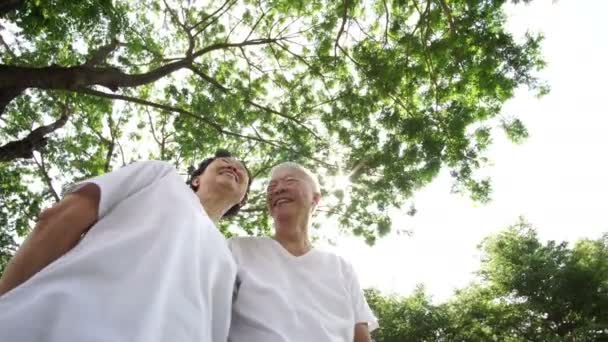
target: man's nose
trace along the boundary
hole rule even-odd
[[[273,195],[277,195],[285,192],[286,190],[282,182],[278,182],[274,188],[272,189],[271,194]]]

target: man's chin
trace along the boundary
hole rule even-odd
[[[274,208],[272,211],[272,217],[276,220],[282,220],[289,219],[297,213],[293,210],[293,209],[286,206],[282,206],[284,207]]]

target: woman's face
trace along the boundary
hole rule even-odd
[[[249,180],[248,174],[243,164],[239,161],[231,157],[218,157],[210,163],[203,173],[194,181],[199,183],[199,190],[206,189],[205,191],[215,191],[223,196],[227,196],[227,198],[231,204],[230,207],[241,202],[246,194]]]

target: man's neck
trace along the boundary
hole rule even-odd
[[[299,224],[287,224],[286,222],[281,224],[276,223],[274,239],[280,243],[289,253],[295,256],[300,256],[306,254],[312,247],[308,237],[308,226],[307,222],[302,222]]]

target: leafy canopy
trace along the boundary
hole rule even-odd
[[[416,190],[430,182],[442,168],[450,169],[457,191],[468,191],[475,200],[487,201],[491,191],[490,181],[475,174],[487,160],[485,152],[498,128],[518,143],[528,134],[520,120],[499,115],[503,105],[521,85],[541,94],[547,90],[533,75],[543,64],[539,53],[541,37],[533,34],[518,42],[505,28],[504,1],[459,0],[391,1],[332,1],[252,0],[192,1],[24,0],[0,6],[1,45],[0,66],[0,218],[3,241],[25,234],[41,207],[59,199],[64,184],[109,171],[134,160],[152,158],[172,161],[183,173],[221,146],[244,158],[256,175],[254,193],[243,215],[232,222],[250,234],[266,234],[270,228],[261,190],[270,167],[284,160],[300,161],[320,174],[325,193],[320,215],[335,218],[342,229],[361,236],[369,243],[391,231],[390,210],[404,205]]]

